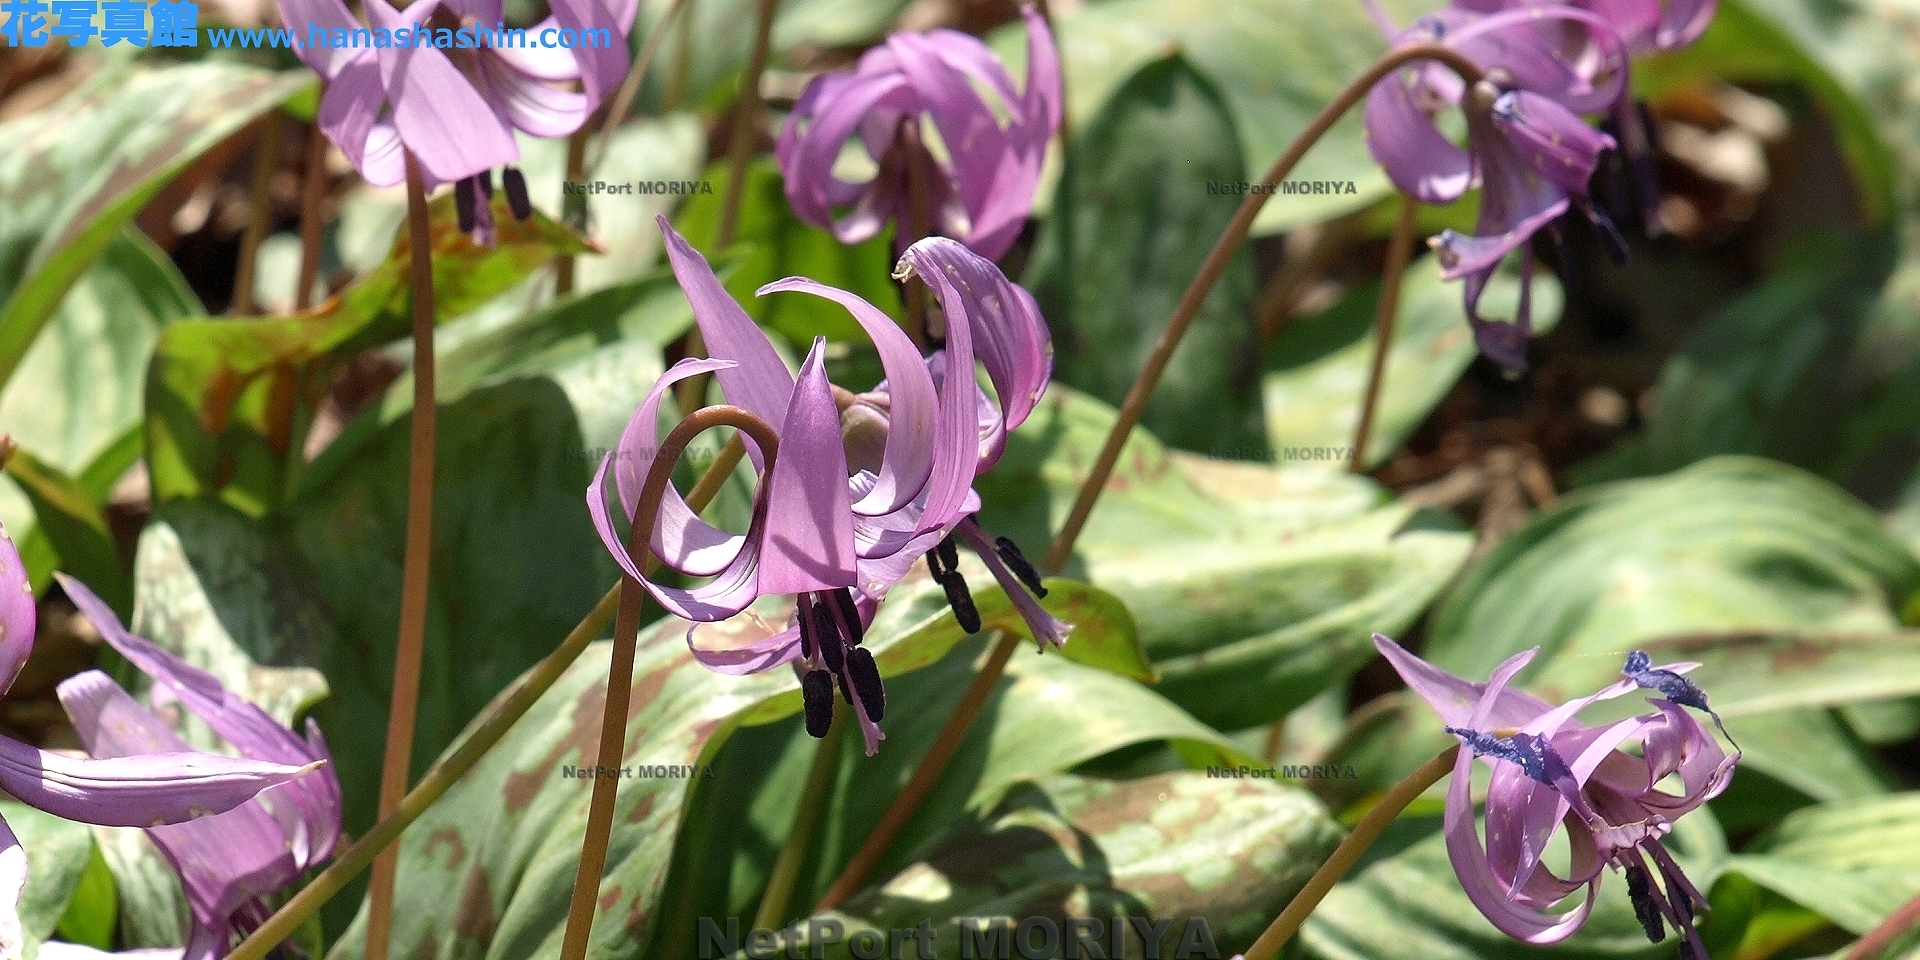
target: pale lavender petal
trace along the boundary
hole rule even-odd
[[[632,5],[637,5],[637,0],[626,0],[621,4],[624,18],[597,0],[550,0],[552,18],[563,28],[577,31],[584,40],[572,51],[580,67],[580,78],[590,112],[621,84],[629,65],[629,50],[625,39],[633,24]],[[606,47],[586,44],[585,38],[599,35],[584,32],[605,30],[616,41]]]
[[[765,335],[720,283],[705,258],[674,230],[665,216],[657,216],[674,274],[690,302],[710,356],[732,360],[737,366],[715,373],[729,403],[740,406],[770,424],[779,424],[785,417],[795,380]],[[761,464],[756,453],[754,463]]]
[[[32,650],[37,630],[37,600],[17,548],[5,528],[0,525],[0,694],[10,688]]]
[[[380,51],[378,59],[391,110],[391,122],[426,174],[441,183],[453,182],[519,160],[519,152],[510,131],[503,127],[491,105],[476,91],[464,75],[438,49],[410,46]],[[397,12],[383,0],[366,0],[366,9],[373,27],[393,29],[409,25],[412,18],[428,15],[431,3],[415,3],[404,12]]]
[[[829,299],[846,307],[872,339],[887,379],[890,400],[884,460],[870,490],[851,506],[855,513],[871,516],[895,511],[916,499],[931,474],[936,412],[939,400],[920,351],[893,320],[857,295],[802,278],[790,278],[762,286],[757,295],[783,291],[798,291]]]
[[[695,637],[698,624],[690,625],[687,634],[688,646],[694,658],[704,666],[715,672],[730,675],[744,675],[762,672],[793,660],[800,656],[800,636],[797,627],[792,627],[764,639],[740,646],[723,649],[704,649],[697,644]]]
[[[597,106],[588,95],[556,87],[536,78],[525,76],[489,56],[477,57],[480,74],[492,101],[501,109],[514,127],[538,137],[556,138],[572,134]]]
[[[760,549],[759,588],[765,594],[795,594],[855,585],[855,552],[845,457],[838,412],[824,368],[825,337],[819,337],[803,363],[781,433],[780,452],[768,481],[766,538]]]
[[[1628,52],[1612,26],[1589,12],[1565,5],[1528,6],[1473,19],[1456,27],[1444,41],[1485,68],[1507,71],[1516,87],[1544,95],[1581,114],[1606,111],[1624,94],[1628,73]]]
[[[265,789],[299,777],[321,764],[298,767],[198,753],[171,753],[107,760],[76,760],[0,737],[0,787],[21,801],[62,818],[106,826],[147,827],[221,813],[247,801]]]
[[[1506,92],[1495,101],[1491,119],[1494,128],[1504,139],[1513,159],[1547,180],[1569,195],[1584,197],[1602,153],[1618,146],[1612,137],[1589,126],[1581,117],[1548,98],[1522,90]]]
[[[999,557],[993,544],[976,521],[969,517],[960,523],[956,530],[983,561],[1023,618],[1042,653],[1050,647],[1056,649],[1064,647],[1075,625],[1057,619],[1043,608]]]
[[[1697,41],[1711,23],[1717,11],[1717,0],[1664,0],[1665,11],[1656,40],[1656,49],[1667,50],[1688,46]]]
[[[628,520],[632,522],[646,476],[657,458],[674,452],[660,450],[659,404],[675,384],[697,375],[730,369],[736,364],[729,360],[686,358],[664,373],[656,382],[624,430],[615,453],[606,458],[613,464],[617,492]],[[745,542],[743,537],[725,532],[700,519],[669,481],[666,487],[650,546],[663,563],[691,576],[709,576],[723,569],[734,561]],[[619,557],[625,557],[624,540],[608,540],[607,547]],[[599,499],[590,492],[589,502]],[[749,444],[757,455],[758,445]]]
[[[1472,182],[1474,170],[1471,156],[1448,139],[1413,99],[1417,73],[1403,69],[1383,79],[1370,90],[1363,113],[1367,147],[1398,190],[1426,204],[1445,205],[1463,196]]]
[[[361,56],[362,52],[350,47],[335,47],[304,44],[309,24],[324,30],[342,29],[351,31],[362,27],[345,4],[339,0],[280,0],[278,5],[283,25],[303,42],[293,50],[301,59],[327,80],[332,81],[348,62]]]
[[[396,130],[381,120],[386,104],[386,94],[377,58],[367,53],[342,60],[338,72],[328,85],[318,110],[317,121],[321,129],[340,149],[370,183],[377,186],[392,186],[405,180],[404,158]]]
[[[916,276],[932,288],[946,316],[948,340],[945,350],[950,368],[956,372],[941,391],[941,404],[936,432],[934,468],[928,482],[924,513],[920,525],[923,530],[945,525],[958,516],[960,507],[969,496],[979,453],[979,435],[976,394],[979,388],[972,381],[974,359],[968,299],[955,284],[961,277],[978,278],[974,265],[981,259],[956,241],[931,236],[912,245],[903,257],[896,278]]]
[[[1413,692],[1427,702],[1439,715],[1446,726],[1487,731],[1505,728],[1519,728],[1551,709],[1550,705],[1524,692],[1500,688],[1484,719],[1476,722],[1475,717],[1491,685],[1464,680],[1427,663],[1382,634],[1374,634],[1374,644]],[[1538,653],[1538,647],[1513,655],[1496,672],[1522,668]]]

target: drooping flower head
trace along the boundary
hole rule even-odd
[[[549,18],[523,31],[505,27],[502,0],[419,0],[398,11],[386,0],[364,0],[369,23],[363,26],[341,0],[281,0],[282,19],[301,43],[295,51],[328,82],[318,113],[318,125],[372,185],[391,186],[405,180],[405,152],[416,156],[428,187],[454,182],[463,231],[474,233],[478,242],[491,244],[491,170],[502,166],[508,201],[515,215],[523,219],[531,212],[523,175],[511,165],[519,159],[514,130],[542,138],[570,135],[620,83],[629,63],[625,38],[633,22],[638,0],[553,0]],[[544,33],[577,38],[571,50],[522,45]],[[310,29],[326,31],[333,40],[324,44],[308,39]]]
[[[792,208],[803,220],[833,232],[843,243],[858,243],[876,236],[889,219],[898,223],[896,251],[918,238],[909,236],[909,176],[925,178],[931,231],[962,242],[979,255],[995,261],[1012,245],[1030,212],[1046,149],[1063,116],[1058,56],[1045,19],[1030,6],[1022,12],[1028,28],[1027,81],[1019,92],[1003,64],[978,38],[944,28],[923,34],[897,33],[864,54],[855,68],[815,76],[801,95],[778,138],[776,153]],[[876,171],[865,180],[843,181],[834,171],[850,138],[856,138]],[[900,134],[903,123],[920,132],[923,117],[929,119],[943,150],[936,152]]]
[[[1602,153],[1616,146],[1612,138],[1589,127],[1581,115],[1611,110],[1621,98],[1627,74],[1627,50],[1608,23],[1591,13],[1568,6],[1542,5],[1484,13],[1455,6],[1425,17],[1394,37],[1394,44],[1441,43],[1473,60],[1486,77],[1470,84],[1438,64],[1414,64],[1383,79],[1370,91],[1364,114],[1369,149],[1399,190],[1426,204],[1451,204],[1476,184],[1483,188],[1479,217],[1472,237],[1448,230],[1432,241],[1447,279],[1465,279],[1466,311],[1482,351],[1513,374],[1525,369],[1525,346],[1530,336],[1530,238],[1575,207],[1591,219],[1621,257],[1625,250],[1609,220],[1588,202],[1587,186]],[[1516,251],[1521,254],[1523,279],[1520,303],[1512,324],[1483,319],[1477,306],[1484,286],[1503,258]],[[1467,120],[1468,148],[1456,146],[1439,127],[1437,116],[1448,109],[1459,109]]]
[[[234,758],[177,749],[137,757],[77,760],[0,736],[0,789],[19,801],[65,819],[106,826],[143,827],[181,823],[231,810],[263,791],[310,773],[318,763],[293,764]],[[37,623],[35,600],[16,547],[0,527],[0,693],[9,688],[32,649]],[[17,956],[25,941],[17,906],[29,869],[26,853],[4,821],[0,821],[0,956]]]
[[[149,827],[148,835],[179,872],[193,919],[182,960],[220,960],[236,935],[243,936],[266,921],[275,906],[269,899],[294,883],[303,873],[331,856],[341,834],[341,792],[330,765],[299,779],[267,790],[229,811],[184,823]],[[155,680],[154,699],[181,703],[248,759],[304,766],[331,759],[316,724],[309,718],[304,738],[282,726],[260,708],[224,688],[217,678],[123,628],[111,610],[81,583],[62,576],[61,586],[112,647]],[[63,682],[57,692],[86,750],[99,760],[189,751],[182,738],[105,674],[90,669]]]
[[[948,318],[949,338],[943,352],[924,359],[894,320],[856,295],[797,277],[769,284],[759,292],[799,291],[840,303],[864,327],[879,353],[886,380],[877,390],[857,396],[830,384],[824,366],[825,340],[816,340],[797,374],[790,372],[766,336],[728,295],[703,257],[659,217],[673,271],[691,302],[711,358],[682,360],[657,381],[587,490],[590,513],[609,551],[669,612],[692,622],[712,622],[736,615],[761,596],[794,595],[797,608],[793,626],[758,643],[718,652],[693,646],[694,656],[711,669],[739,675],[801,662],[811,731],[823,735],[835,686],[857,711],[870,753],[877,749],[885,702],[877,668],[861,640],[879,602],[916,559],[942,544],[980,508],[972,478],[1003,449],[1005,431],[1023,420],[1044,388],[1051,357],[1033,300],[989,263],[953,241],[933,237],[908,252],[912,271],[928,278]],[[649,580],[626,552],[605,500],[608,473],[630,524],[659,450],[659,405],[674,383],[701,373],[712,373],[726,398],[773,428],[780,443],[772,464],[747,434],[747,453],[761,477],[746,533],[735,535],[706,523],[669,483],[651,533],[651,550],[664,566],[707,583],[685,588]],[[1064,638],[1067,629],[1022,594],[1039,637]],[[989,402],[971,373],[979,361],[1002,402]]]
[[[1431,706],[1463,744],[1450,784],[1444,824],[1450,858],[1467,895],[1497,928],[1523,942],[1546,945],[1564,940],[1582,925],[1594,906],[1604,867],[1623,871],[1637,915],[1652,942],[1662,942],[1670,925],[1681,937],[1683,958],[1707,960],[1692,919],[1707,902],[1661,843],[1677,819],[1725,791],[1740,755],[1725,753],[1708,729],[1687,708],[1706,709],[1706,696],[1681,675],[1698,665],[1683,662],[1654,669],[1645,653],[1630,654],[1621,680],[1596,693],[1556,707],[1507,685],[1537,652],[1537,648],[1509,657],[1483,685],[1450,675],[1413,655],[1382,635],[1374,643],[1409,686]],[[1656,711],[1595,728],[1574,719],[1588,705],[1628,694],[1639,688],[1664,694],[1648,700]],[[1471,767],[1476,755],[1493,767],[1486,803],[1486,844],[1476,828],[1470,788]],[[1565,878],[1541,863],[1551,836],[1564,826],[1572,857]],[[1585,887],[1581,904],[1560,913],[1554,909]],[[1657,788],[1668,776],[1677,777],[1679,794]],[[1639,756],[1619,749],[1630,741],[1641,745]]]

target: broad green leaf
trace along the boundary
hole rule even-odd
[[[80,481],[51,466],[23,447],[14,452],[4,471],[24,491],[34,509],[38,524],[35,530],[51,548],[58,567],[88,583],[123,616],[129,611],[133,599],[131,582],[121,564],[118,548],[96,500]]]
[[[1283,461],[1301,460],[1344,470],[1349,460],[1377,340],[1374,324],[1381,289],[1376,281],[1352,292],[1322,314],[1291,320],[1266,347],[1264,397],[1270,449]],[[1436,259],[1424,255],[1412,263],[1404,279],[1378,407],[1364,460],[1370,468],[1383,464],[1432,413],[1479,353],[1464,310],[1462,283],[1442,281]],[[1532,278],[1532,316],[1537,334],[1551,330],[1559,321],[1563,299],[1559,283],[1550,275],[1541,274]],[[1482,314],[1489,317],[1512,317],[1520,286],[1510,274],[1495,276],[1482,297]],[[1321,458],[1323,449],[1339,454]]]
[[[609,646],[593,645],[488,756],[402,837],[401,889],[405,903],[396,913],[395,955],[424,958],[494,957],[524,960],[555,955],[579,854],[579,821],[584,815],[592,781],[568,776],[568,771],[592,759],[603,709]],[[801,710],[797,679],[789,669],[736,678],[712,672],[693,661],[687,650],[688,623],[666,619],[645,630],[639,640],[625,756],[638,773],[621,790],[592,950],[639,956],[666,915],[659,900],[691,783],[708,783],[708,777],[687,778],[684,767],[708,768],[724,741],[742,724],[777,722]],[[900,633],[877,621],[866,641],[885,676],[937,660],[962,636],[949,618],[933,617]],[[742,617],[696,630],[692,641],[711,648],[760,639],[785,620],[769,608],[769,619]],[[363,918],[331,951],[336,960],[360,955]],[[983,615],[1005,618],[1008,600],[983,597]]]
[[[850,938],[864,930],[906,928],[932,921],[932,956],[968,956],[962,918],[1000,918],[1014,927],[1033,917],[1049,918],[1066,943],[1072,918],[1096,918],[1109,923],[1081,925],[1101,951],[1096,956],[1227,956],[1246,949],[1337,843],[1342,833],[1316,801],[1300,790],[1260,780],[1217,779],[1189,771],[1114,782],[1061,775],[1024,785],[982,821],[961,820],[930,842],[914,862],[816,921],[839,920]],[[1116,915],[1137,918],[1160,935],[1148,943],[1132,922],[1115,935],[1110,924]],[[852,956],[850,943],[831,944],[823,935],[812,944],[834,959]],[[1191,950],[1204,942],[1213,952]],[[1042,937],[1036,924],[1030,944]]]
[[[0,394],[0,429],[37,454],[49,467],[81,479],[96,510],[112,488],[139,455],[139,436],[131,434],[140,421],[142,390],[147,362],[162,327],[175,320],[204,312],[172,262],[139,232],[124,228],[71,288]],[[11,479],[0,480],[0,519],[17,538],[36,590],[45,588],[60,557],[37,524],[30,500]],[[86,475],[102,473],[97,484]]]
[[[86,825],[60,818],[11,799],[0,800],[0,813],[26,853],[29,865],[25,886],[18,903],[18,914],[26,941],[26,956],[31,960],[39,944],[50,937],[61,919],[67,912],[95,855],[93,839]]]
[[[135,564],[138,603],[130,628],[219,679],[225,685],[291,728],[328,694],[328,684],[315,668],[326,650],[338,644],[321,605],[300,587],[307,575],[287,552],[270,544],[256,526],[230,508],[206,498],[163,504],[141,536]],[[182,717],[182,736],[198,749],[220,749],[222,742],[203,721],[189,713]]]
[[[734,239],[742,247],[735,271],[726,278],[726,289],[762,327],[779,332],[803,352],[816,336],[866,344],[866,335],[843,307],[812,295],[785,292],[757,298],[755,291],[768,282],[796,275],[853,292],[896,319],[903,317],[898,288],[890,278],[894,262],[890,230],[860,245],[844,246],[828,232],[797,219],[786,200],[780,170],[771,158],[763,157],[749,167]],[[711,257],[729,176],[725,162],[709,166],[704,181],[712,190],[693,195],[675,218],[675,228]]]
[[[1821,797],[1834,786],[1799,774],[1815,741],[1846,754],[1858,749],[1823,735],[1820,714],[1800,714],[1802,721],[1743,725],[1742,716],[1834,706],[1868,697],[1906,696],[1920,690],[1920,645],[1901,632],[1897,614],[1920,587],[1920,562],[1884,532],[1864,505],[1817,478],[1773,461],[1717,457],[1666,477],[1605,485],[1570,494],[1503,541],[1468,572],[1432,618],[1424,653],[1436,666],[1478,680],[1509,655],[1538,645],[1543,651],[1518,682],[1552,702],[1579,696],[1616,679],[1628,650],[1647,648],[1659,660],[1700,660],[1704,666],[1689,676],[1705,689],[1756,767]],[[1594,707],[1593,717],[1640,707],[1633,697]],[[1431,725],[1424,710],[1413,723]]]
[[[1128,77],[1145,64],[1177,51],[1221,90],[1232,113],[1243,165],[1235,180],[1258,181],[1311,119],[1388,47],[1362,4],[1286,0],[1116,0],[1076,7],[1057,16],[1056,29],[1066,83],[1069,121],[1076,132],[1084,128]],[[1365,148],[1359,108],[1342,118],[1289,175],[1288,182],[1305,185],[1306,193],[1280,193],[1268,199],[1254,226],[1254,235],[1263,236],[1360,210],[1388,195],[1391,188]],[[1016,25],[993,35],[992,46],[1019,74],[1025,59],[1025,31]],[[1441,5],[1425,0],[1390,0],[1383,5],[1403,25]],[[1311,192],[1314,181],[1322,183],[1324,192]],[[1053,192],[1043,186],[1043,200]]]
[[[1910,792],[1869,799],[1824,804],[1794,812],[1751,849],[1731,858],[1727,868],[1815,912],[1855,935],[1864,934],[1920,891],[1920,870],[1910,853],[1920,847],[1920,794]]]
[[[1053,211],[1041,232],[1024,284],[1033,291],[1053,333],[1057,380],[1111,403],[1121,403],[1162,334],[1184,292],[1233,216],[1238,200],[1208,187],[1237,179],[1241,165],[1234,124],[1216,88],[1178,56],[1150,62],[1120,86],[1104,109],[1076,134]],[[1252,308],[1256,290],[1252,253],[1242,248],[1229,262],[1160,379],[1141,423],[1169,445],[1224,457],[1266,448]]]
[[[118,902],[114,876],[96,844],[91,848],[83,871],[66,910],[57,923],[56,930],[61,939],[102,949],[111,949],[117,920]]]
[[[135,215],[181,168],[253,119],[315,82],[311,71],[271,72],[225,62],[160,67],[119,61],[56,104],[0,126],[0,141],[10,145],[0,164],[0,208],[9,212],[0,222],[0,385],[10,379],[70,288]]]
[[[324,395],[334,361],[402,336],[409,330],[411,306],[411,243],[403,232],[381,266],[317,309],[297,316],[241,320],[208,318],[175,323],[162,335],[147,383],[149,463],[157,502],[215,492],[247,513],[259,514],[285,499],[307,428]],[[431,204],[435,310],[441,320],[473,310],[516,284],[555,255],[587,249],[577,236],[539,213],[525,222],[514,220],[501,193],[493,198],[498,240],[493,247],[480,246],[458,231],[450,195]]]
[[[1400,631],[1414,621],[1464,560],[1473,540],[1450,518],[1382,503],[1382,493],[1371,481],[1317,468],[1228,462],[1169,452],[1150,435],[1137,429],[1123,449],[1117,469],[1078,543],[1067,573],[1114,592],[1133,613],[1149,655],[1161,672],[1160,692],[1204,721],[1227,731],[1273,721],[1372,659],[1371,633]],[[975,483],[985,505],[980,521],[993,533],[1009,536],[1037,557],[1065,515],[1113,420],[1109,407],[1056,385],[1027,422],[1013,434],[1001,463]]]

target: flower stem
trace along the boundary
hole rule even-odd
[[[673,0],[668,8],[658,20],[609,105],[589,167],[597,173],[611,147],[611,141],[618,128],[627,119],[632,102],[644,80],[655,54],[677,16],[688,4],[689,0]]]
[[[1384,378],[1387,358],[1392,342],[1402,281],[1412,254],[1417,203],[1413,198],[1402,196],[1394,230],[1389,243],[1375,325],[1375,345],[1369,375],[1351,452],[1350,473],[1365,473],[1366,449],[1370,439]]]
[[[426,623],[432,541],[435,417],[436,412],[433,284],[429,216],[422,174],[418,162],[409,151],[406,158],[411,280],[413,303],[413,360],[414,390],[410,441],[408,503],[400,617],[395,655],[394,678],[378,811],[384,820],[394,814],[406,793],[411,760]],[[366,960],[386,960],[391,925],[398,849],[386,850],[375,862],[370,894]]]
[[[766,474],[770,476],[778,453],[778,437],[773,428],[742,408],[715,405],[693,413],[675,427],[660,446],[639,497],[625,546],[637,566],[645,570],[650,559],[650,538],[664,493],[677,457],[697,434],[718,426],[731,426],[750,435],[763,454]],[[586,827],[560,954],[561,960],[583,960],[586,954],[610,839],[619,778],[614,776],[595,777]],[[646,591],[634,577],[624,576],[620,585],[611,659],[596,764],[602,771],[618,770],[625,752],[625,738],[638,633]]]
[[[820,819],[820,814],[839,768],[839,756],[850,711],[845,701],[836,701],[831,725],[826,735],[818,743],[791,827],[772,870],[753,927],[759,929],[778,929],[784,926],[793,891],[806,855],[811,847]]]
[[[830,887],[814,910],[816,914],[834,908],[860,890],[879,861],[909,821],[950,761],[994,689],[1016,647],[1018,636],[1004,630],[986,662],[979,671],[934,743],[903,789],[895,798],[857,852]]]
[[[249,196],[249,220],[242,234],[229,313],[238,316],[253,315],[257,309],[254,292],[258,250],[267,233],[271,217],[271,179],[277,164],[283,117],[277,109],[265,116],[256,148],[256,155]]]
[[[1874,960],[1902,937],[1913,930],[1916,925],[1920,925],[1920,896],[1916,896],[1887,917],[1876,927],[1854,944],[1846,954],[1845,960]]]
[[[896,249],[902,249],[932,234],[932,202],[928,173],[920,159],[924,152],[917,114],[903,119],[898,129],[897,142],[900,157],[904,167],[908,205],[906,222],[897,228],[906,230],[905,242],[896,245]],[[929,341],[933,339],[928,304],[928,287],[926,283],[909,282],[904,284],[907,332],[915,345],[924,351]]]
[[[1324,897],[1353,867],[1371,845],[1409,804],[1453,769],[1459,748],[1455,744],[1428,761],[1381,797],[1281,912],[1244,955],[1244,960],[1273,960]]]
[[[1152,393],[1178,345],[1234,253],[1250,232],[1255,218],[1271,194],[1264,189],[1249,194],[1189,285],[1144,367],[1125,398],[1116,421],[1063,526],[1043,562],[1046,570],[1062,570],[1086,521],[1112,473],[1126,439],[1142,417]],[[1460,53],[1437,43],[1416,43],[1393,49],[1355,79],[1307,125],[1262,180],[1263,187],[1272,188],[1284,179],[1311,146],[1382,78],[1416,60],[1434,60],[1448,67],[1470,84],[1482,78],[1481,69]]]
[[[430,769],[419,785],[409,792],[392,815],[384,817],[234,950],[225,960],[261,960],[343,888],[449,789],[472,769],[559,679],[615,617],[619,585],[609,590],[556,648],[491,703],[469,736]],[[744,455],[744,448],[735,438],[685,499],[695,511],[705,508]]]
[[[716,232],[715,249],[723,249],[733,243],[750,160],[757,146],[760,129],[760,116],[763,106],[760,93],[762,77],[769,57],[771,27],[779,0],[758,0],[756,31],[752,52],[736,105],[735,123],[729,154],[729,178]]]
[[[294,300],[295,312],[303,311],[312,305],[313,289],[318,280],[323,225],[321,206],[329,181],[326,170],[327,140],[316,124],[308,136],[305,173],[303,178],[300,223],[302,254]]]

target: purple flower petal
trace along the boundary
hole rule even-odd
[[[937,399],[932,379],[917,348],[894,321],[857,295],[802,278],[790,278],[762,286],[757,295],[783,291],[798,291],[829,299],[846,307],[872,339],[886,375],[890,401],[883,467],[870,487],[851,508],[857,513],[868,516],[894,512],[916,499],[931,473]]]
[[[0,694],[10,688],[32,650],[37,630],[37,599],[33,591],[23,562],[14,543],[4,527],[0,525]]]
[[[1526,693],[1501,687],[1488,704],[1488,693],[1493,684],[1474,683],[1452,675],[1417,657],[1384,635],[1374,634],[1374,644],[1413,692],[1427,702],[1448,726],[1479,730],[1521,727],[1551,709],[1550,705]],[[1538,647],[1513,655],[1496,672],[1522,669],[1538,653]],[[1484,717],[1475,719],[1483,705],[1487,711]]]
[[[378,61],[394,127],[420,164],[424,174],[437,183],[453,182],[519,160],[519,150],[509,130],[503,127],[493,107],[476,91],[464,75],[438,49],[410,46],[381,51]],[[414,3],[404,12],[396,11],[384,0],[366,0],[365,6],[373,28],[404,28],[431,13],[432,1]]]
[[[710,356],[725,358],[736,365],[715,373],[729,403],[740,406],[770,424],[778,424],[785,418],[794,383],[793,376],[758,326],[728,294],[704,258],[670,224],[664,216],[657,216],[674,274],[690,302]],[[623,485],[622,496],[637,496],[637,488],[629,494]],[[757,452],[753,463],[760,465]]]
[[[855,552],[844,448],[842,444],[838,412],[824,368],[825,337],[819,337],[803,363],[780,436],[780,451],[767,484],[767,538],[761,549],[759,587],[763,593],[796,594],[855,585]]]

